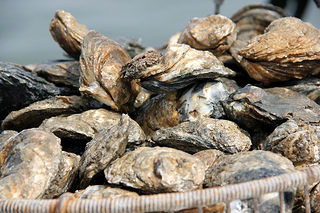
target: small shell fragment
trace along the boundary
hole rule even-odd
[[[122,184],[126,186],[138,189],[148,193],[167,192],[181,192],[193,190],[201,188],[204,177],[204,166],[199,159],[179,150],[163,147],[156,147],[152,148],[148,147],[142,147],[127,153],[122,157],[112,162],[105,170],[105,176],[108,182],[114,184]]]

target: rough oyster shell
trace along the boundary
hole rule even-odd
[[[207,118],[196,121],[188,122],[184,122],[176,126],[169,128],[157,130],[152,136],[152,140],[158,145],[171,147],[182,150],[188,152],[194,153],[206,149],[217,149],[224,152],[229,153],[235,153],[249,150],[251,143],[250,137],[248,133],[238,127],[234,122],[226,120],[218,119]]]
[[[313,75],[318,73],[320,70],[319,66],[320,62],[320,30],[319,30],[309,23],[305,23],[299,19],[292,17],[288,17],[273,21],[266,29],[264,34],[257,36],[250,40],[246,46],[238,51],[239,55],[242,56],[241,64],[252,78],[260,82],[269,83],[279,81],[285,81],[294,78],[300,79],[309,74]]]
[[[163,147],[156,147],[152,148],[148,147],[142,147],[127,153],[120,158],[112,162],[105,170],[105,176],[109,183],[116,184],[121,184],[147,192],[180,192],[193,190],[201,188],[204,177],[204,166],[199,159],[179,150]]]
[[[288,121],[277,127],[267,138],[263,143],[263,149],[278,153],[285,157],[289,159],[293,162],[295,166],[303,164],[310,164],[314,163],[319,162],[320,158],[320,126],[315,126],[308,124],[302,123],[298,123],[294,120],[288,120]]]
[[[122,78],[135,79],[139,79],[139,84],[146,89],[154,92],[173,91],[183,88],[201,79],[205,79],[209,78],[212,79],[220,77],[230,77],[235,75],[235,72],[224,66],[222,62],[217,59],[213,54],[207,51],[202,51],[196,50],[185,44],[169,44],[164,55],[157,59],[154,54],[146,55],[143,57],[137,56],[124,66],[121,72]],[[150,64],[146,57],[152,57]]]
[[[80,87],[79,89],[82,94],[90,96],[111,107],[112,109],[117,111],[122,110],[126,111],[124,105],[128,102],[132,92],[130,83],[124,83],[120,78],[120,72],[122,68],[130,59],[130,57],[124,49],[119,44],[95,31],[90,31],[84,38],[82,45],[80,60],[81,69],[80,76]]]
[[[146,139],[145,135],[140,126],[127,115],[123,114],[119,122],[109,127],[107,127],[98,133],[94,139],[87,144],[86,149],[84,153],[81,158],[80,166],[79,170],[80,182],[80,187],[83,188],[88,186],[93,177],[106,168],[111,161],[122,156],[125,151],[128,142],[133,143],[139,144]]]
[[[135,192],[130,191],[123,189],[118,188],[114,188],[103,185],[92,185],[94,186],[89,186],[85,189],[81,190],[77,190],[74,194],[75,199],[76,198],[85,199],[95,199],[110,198],[129,197],[133,196],[137,196],[139,195]]]
[[[200,50],[207,50],[211,52],[215,55],[221,55],[224,51],[228,50],[233,42],[236,38],[235,24],[228,18],[221,15],[212,15],[205,18],[195,18],[191,19],[186,27],[182,31],[177,43],[186,44],[190,45],[193,48]]]
[[[51,21],[49,30],[54,40],[59,44],[61,48],[67,52],[70,56],[78,60],[81,53],[81,43],[84,37],[88,32],[88,30],[86,26],[79,24],[73,16],[69,13],[62,10],[57,10],[54,17]]]

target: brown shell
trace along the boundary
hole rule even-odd
[[[80,63],[81,67],[80,74],[80,87],[79,89],[82,94],[90,96],[111,107],[112,109],[117,111],[122,110],[126,111],[123,105],[128,102],[132,92],[130,83],[123,82],[120,78],[120,72],[123,66],[130,60],[130,56],[128,54],[119,44],[112,40],[95,31],[90,31],[85,37],[83,41],[82,50],[80,58]]]
[[[196,49],[201,50],[207,50],[211,52],[216,55],[221,55],[225,51],[230,48],[230,46],[236,38],[235,24],[231,20],[224,16],[220,15],[212,15],[205,18],[193,18],[188,24],[182,32],[178,40],[178,43],[187,44]]]
[[[320,30],[319,30],[309,23],[305,23],[299,19],[292,17],[288,17],[273,21],[266,29],[265,33],[250,40],[246,46],[238,51],[239,55],[243,57],[241,60],[241,64],[246,70],[251,77],[260,82],[269,83],[277,81],[285,81],[294,78],[300,79],[309,74],[315,74],[319,72],[320,56]]]
[[[61,48],[67,52],[70,56],[78,60],[81,53],[81,43],[84,37],[88,32],[87,26],[79,24],[73,16],[69,13],[62,10],[57,10],[59,11],[56,11],[55,15],[50,24],[50,28],[49,29],[52,36],[55,41],[59,44]]]

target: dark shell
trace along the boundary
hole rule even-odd
[[[80,112],[89,108],[89,104],[88,101],[78,96],[55,96],[55,97],[36,102],[24,108],[17,111],[13,111],[3,120],[2,125],[3,130],[15,130],[20,131],[28,128],[37,127],[41,124],[44,119],[60,115],[66,115]]]
[[[79,170],[80,182],[80,187],[82,188],[87,187],[90,183],[91,179],[100,172],[104,170],[112,160],[116,159],[122,156],[125,151],[126,147],[128,143],[133,143],[138,144],[145,140],[146,138],[144,133],[138,124],[127,115],[123,114],[119,122],[100,131],[94,138],[94,139],[87,144],[85,151],[81,158],[80,166]]]
[[[124,78],[131,78],[138,79],[140,85],[148,90],[158,93],[162,92],[178,90],[202,79],[214,79],[220,77],[230,77],[235,75],[235,72],[224,66],[222,62],[217,59],[213,54],[207,51],[202,51],[196,50],[185,44],[169,44],[164,54],[159,58],[153,53],[143,55],[143,57],[138,56],[131,61],[123,68],[121,76]],[[149,60],[144,57],[153,57]]]
[[[58,87],[42,78],[37,76],[30,72],[25,70],[18,66],[12,64],[0,62],[0,92],[1,96],[0,103],[1,110],[0,115],[0,120],[4,119],[11,111],[20,109],[27,106],[33,102],[53,97],[59,95],[72,95],[73,93],[70,88],[64,87]]]
[[[130,60],[130,56],[128,54],[119,44],[95,31],[90,31],[84,38],[82,46],[80,61],[81,69],[80,76],[80,87],[79,89],[82,94],[89,96],[111,107],[112,109],[117,111],[122,110],[127,111],[128,109],[124,106],[129,100],[132,94],[131,85],[132,84],[123,82],[120,78],[120,72],[123,66]]]
[[[1,169],[0,184],[0,197],[3,199],[32,199],[41,198],[50,187],[56,175],[59,171],[59,166],[62,156],[60,140],[51,133],[36,129],[29,129],[21,132],[8,140],[14,140],[11,149],[7,149],[7,157]]]
[[[194,153],[206,149],[217,149],[224,152],[231,153],[235,153],[243,151],[249,150],[251,143],[250,136],[246,132],[239,128],[236,124],[231,121],[219,119],[206,118],[201,120],[188,122],[184,122],[176,126],[169,128],[157,130],[152,136],[152,140],[158,145],[171,147],[182,150],[188,152]]]
[[[57,10],[54,17],[51,21],[50,26],[50,32],[54,40],[59,44],[61,48],[67,52],[70,56],[78,60],[81,53],[81,43],[84,37],[88,32],[88,30],[86,26],[79,24],[73,16],[69,13],[62,10]]]
[[[242,56],[241,64],[252,78],[258,81],[266,83],[270,83],[278,81],[285,81],[294,78],[300,79],[309,74],[313,75],[318,73],[320,70],[319,66],[320,64],[320,30],[319,30],[309,23],[305,23],[299,19],[292,17],[283,18],[273,21],[267,28],[264,34],[257,36],[250,40],[246,46],[238,51],[239,55]]]
[[[310,164],[314,163],[319,162],[320,158],[320,126],[315,126],[303,123],[298,123],[293,120],[289,120],[276,128],[267,138],[263,143],[263,149],[278,153],[286,157],[292,161],[295,165],[295,166],[303,164]]]
[[[187,26],[183,29],[177,42],[183,44],[187,44],[193,48],[200,50],[207,50],[211,52],[215,55],[221,55],[224,51],[228,50],[233,42],[236,38],[236,34],[235,25],[230,19],[221,15],[213,15],[203,18],[194,18],[190,20]]]
[[[94,186],[89,186],[85,189],[81,190],[77,190],[74,194],[75,199],[76,198],[83,199],[97,199],[110,198],[129,197],[133,196],[137,196],[139,195],[135,192],[134,192],[127,190],[118,188],[114,188],[103,185],[92,185]]]
[[[204,177],[204,166],[199,159],[179,150],[163,147],[156,147],[152,148],[148,147],[142,147],[127,153],[120,158],[112,162],[105,170],[105,175],[108,182],[114,184],[122,184],[126,186],[138,189],[148,193],[163,192],[180,192],[193,190],[201,188]]]
[[[56,84],[66,86],[73,87],[78,90],[79,86],[80,70],[80,66],[79,61],[75,60],[66,59],[60,60],[52,60],[48,61],[38,64],[36,64],[34,69],[33,70],[37,75],[44,78],[48,81]]]

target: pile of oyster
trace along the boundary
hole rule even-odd
[[[0,78],[2,131],[0,138],[0,199],[32,199],[57,198],[66,192],[72,192],[77,199],[90,199],[160,193],[181,192],[248,181],[290,172],[318,164],[320,159],[320,30],[294,17],[288,17],[282,9],[269,5],[248,5],[229,18],[219,15],[191,19],[186,27],[170,38],[163,48],[144,47],[138,39],[129,38],[111,39],[78,23],[72,15],[64,11],[57,11],[50,24],[52,37],[70,57],[26,66],[22,66],[0,62]],[[287,211],[304,212],[302,188],[285,192]],[[280,209],[279,194],[261,195],[258,203],[260,212],[276,212]],[[309,187],[313,212],[320,212],[320,184],[312,183]],[[233,212],[244,212],[253,208],[252,200],[236,200],[229,205]]]

